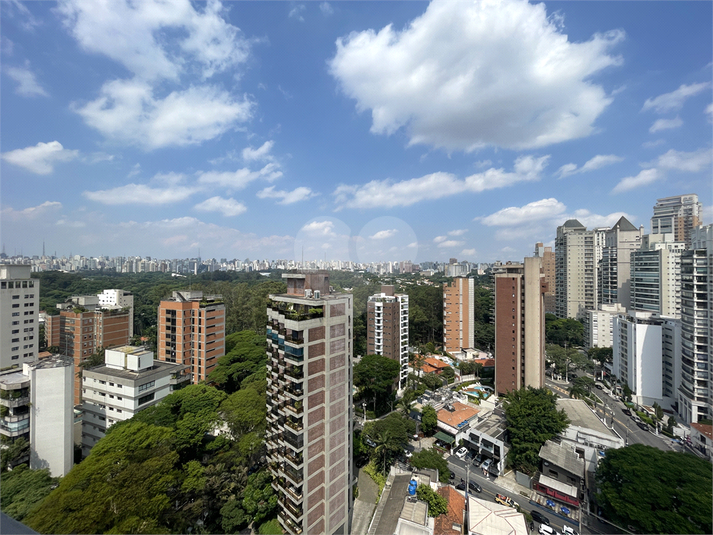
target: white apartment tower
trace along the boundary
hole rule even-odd
[[[681,280],[680,276],[681,254],[685,249],[685,243],[672,241],[673,234],[644,235],[641,249],[631,253],[631,310],[650,312],[669,317],[680,318],[681,304]]]
[[[351,532],[350,522],[352,506],[352,326],[353,295],[331,293],[327,271],[311,272],[283,274],[287,281],[287,294],[269,295],[267,334],[268,373],[267,378],[267,423],[266,440],[269,466],[274,478],[272,484],[279,497],[280,509],[277,520],[288,534],[346,534]]]
[[[681,256],[681,317],[682,329],[681,368],[681,382],[678,392],[678,411],[683,420],[688,423],[696,423],[703,419],[710,419],[713,415],[711,399],[711,356],[713,352],[713,294],[711,271],[713,267],[713,225],[693,229],[691,236],[692,249],[683,252]]]
[[[555,243],[555,305],[556,315],[560,318],[577,318],[584,315],[585,310],[594,310],[598,308],[597,268],[602,256],[605,240],[605,234],[609,229],[599,228],[589,231],[577,219],[570,219],[558,228]]]
[[[702,224],[702,206],[698,199],[697,194],[688,194],[658,199],[653,209],[654,213],[651,219],[651,234],[673,234],[675,241],[680,241],[685,243],[687,247],[691,248],[691,233],[693,229]]]
[[[389,285],[382,285],[381,293],[369,296],[367,303],[367,354],[376,354],[385,356],[400,363],[399,390],[403,389],[408,377],[408,346],[409,332],[408,328],[409,310],[408,294],[394,294],[394,287]]]
[[[621,217],[614,226],[605,233],[605,246],[602,252],[602,257],[597,270],[598,289],[597,287],[598,304],[612,304],[619,303],[627,309],[631,308],[631,298],[630,260],[632,251],[640,250],[643,233],[643,227],[637,228],[630,223],[625,217]]]
[[[22,367],[23,362],[29,362],[37,358],[39,343],[39,314],[40,280],[31,278],[31,265],[2,264],[0,268],[0,370],[11,366]]]

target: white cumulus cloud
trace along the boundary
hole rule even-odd
[[[461,180],[452,174],[443,172],[433,173],[422,177],[396,182],[389,180],[374,180],[362,185],[339,185],[333,193],[339,207],[356,208],[390,208],[400,206],[409,206],[425,200],[436,199],[464,193],[475,193],[510,186],[518,182],[539,180],[542,172],[546,166],[549,156],[537,158],[530,156],[522,156],[515,161],[513,172],[507,172],[502,169],[491,168],[483,172],[472,175]]]
[[[162,205],[176,203],[184,200],[196,193],[197,189],[193,187],[182,186],[152,187],[147,185],[130,183],[126,185],[106,190],[92,191],[84,191],[82,195],[93,201],[108,205],[138,204],[147,205]]]
[[[199,173],[198,183],[207,186],[216,186],[223,187],[229,190],[237,190],[244,189],[249,183],[259,179],[263,179],[271,182],[281,177],[282,173],[276,163],[269,163],[261,169],[257,171],[253,171],[248,168],[242,168],[232,172],[222,172],[212,171]]]
[[[617,30],[595,35],[587,42],[571,43],[556,20],[548,17],[544,3],[534,4],[516,0],[477,0],[473,1],[433,0],[423,15],[413,20],[400,32],[390,24],[378,31],[372,29],[351,34],[336,41],[337,52],[330,62],[330,70],[347,96],[356,100],[357,110],[372,112],[372,133],[391,134],[404,127],[412,144],[426,144],[451,150],[471,151],[484,146],[498,146],[517,149],[541,147],[590,135],[595,121],[612,100],[602,87],[593,83],[592,77],[607,67],[621,65],[622,59],[608,52],[624,38],[624,32]]]
[[[561,202],[554,198],[548,198],[529,203],[521,207],[507,207],[481,219],[482,223],[488,226],[517,226],[522,224],[551,218],[566,211],[566,206]]]
[[[572,163],[566,164],[559,168],[557,172],[558,178],[564,178],[571,175],[593,171],[602,167],[623,161],[624,158],[614,155],[596,155],[585,163],[581,168],[578,168],[576,164]]]
[[[2,217],[10,221],[18,221],[39,219],[47,216],[51,213],[56,211],[62,208],[62,204],[57,201],[47,201],[39,205],[20,210],[16,210],[11,207],[6,208],[1,211]]]
[[[663,169],[691,172],[698,172],[710,166],[713,155],[711,149],[700,149],[696,151],[689,152],[677,151],[672,149],[659,156],[655,162],[646,166],[655,166],[658,168]]]
[[[137,145],[148,150],[169,146],[183,146],[195,144],[217,137],[251,118],[254,104],[245,97],[237,99],[225,91],[212,86],[194,86],[182,91],[174,91],[162,99],[156,99],[151,85],[135,80],[116,80],[105,83],[102,88],[100,97],[82,106],[75,103],[73,108],[87,124],[109,138]]]
[[[231,217],[239,215],[243,213],[247,210],[246,206],[232,198],[225,198],[218,196],[214,196],[194,206],[196,210],[208,212],[217,212],[227,217]]]
[[[682,126],[683,122],[678,115],[674,119],[659,119],[655,121],[649,129],[649,133],[654,133],[659,131],[678,128]]]
[[[447,240],[443,241],[440,241],[437,245],[438,248],[452,248],[461,246],[465,244],[465,242],[464,241],[452,240]]]
[[[660,95],[654,98],[647,99],[642,107],[642,111],[652,109],[659,113],[665,113],[671,111],[677,111],[681,109],[686,99],[692,96],[699,94],[711,85],[707,82],[697,83],[689,85],[682,84],[679,88],[672,92]]]
[[[324,16],[328,16],[333,14],[334,10],[330,3],[325,1],[320,3],[319,7]]]
[[[312,235],[327,236],[336,236],[334,222],[327,220],[323,221],[313,221],[303,226],[300,230]]]
[[[265,142],[265,143],[256,149],[254,149],[251,147],[247,147],[242,151],[242,155],[243,159],[247,161],[264,160],[268,160],[272,159],[270,152],[275,142],[270,140]]]
[[[613,189],[611,193],[621,193],[645,186],[663,179],[664,175],[658,170],[653,168],[651,169],[644,169],[637,175],[623,178]]]
[[[386,239],[392,237],[398,233],[398,229],[388,229],[386,230],[382,230],[377,232],[369,237],[370,239],[375,240],[379,240]]]
[[[277,203],[285,205],[291,204],[309,199],[316,195],[307,187],[299,187],[291,191],[279,190],[275,190],[274,185],[269,187],[265,188],[257,193],[257,197],[264,198],[278,199]]]
[[[64,149],[61,143],[57,141],[53,141],[48,143],[41,142],[34,146],[13,150],[2,154],[2,158],[9,163],[23,168],[35,174],[46,175],[52,173],[55,163],[71,161],[78,156],[79,150],[74,150]]]
[[[466,233],[467,231],[467,229],[458,229],[450,231],[448,233],[449,236],[460,236]]]
[[[49,96],[48,94],[37,81],[35,75],[30,68],[29,62],[26,62],[24,67],[5,67],[4,72],[18,84],[15,91],[18,94],[22,96],[32,97],[37,96]]]

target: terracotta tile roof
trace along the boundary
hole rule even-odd
[[[698,431],[706,436],[711,440],[713,440],[713,426],[704,424],[696,423],[691,423],[691,427],[695,428]]]
[[[472,362],[481,364],[484,368],[490,368],[494,367],[495,363],[495,359],[477,359]]]
[[[440,369],[444,369],[449,367],[450,366],[446,363],[438,359],[431,357],[425,359],[425,364],[427,364],[435,368]]]
[[[465,498],[456,489],[451,486],[445,486],[438,489],[438,494],[445,498],[448,503],[448,509],[446,513],[442,514],[435,518],[434,535],[461,535],[464,520]],[[461,527],[454,530],[454,523]]]
[[[451,412],[444,408],[437,412],[437,416],[438,420],[456,429],[460,423],[471,418],[477,414],[478,414],[479,410],[468,406],[459,402],[455,402],[452,404],[455,410],[455,411]]]
[[[438,374],[442,371],[438,368],[434,367],[427,363],[426,363],[422,365],[421,370],[423,374],[434,373]]]

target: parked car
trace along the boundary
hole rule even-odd
[[[507,496],[500,494],[496,494],[495,499],[496,502],[500,504],[515,508],[519,505],[511,498]]]
[[[373,448],[377,446],[377,445],[374,441],[367,437],[364,441],[367,445]]]
[[[482,454],[478,453],[475,457],[473,461],[473,465],[477,467],[480,466],[483,460]]]
[[[462,447],[456,451],[455,456],[462,460],[464,458],[468,451],[466,447],[464,446]]]
[[[645,431],[649,431],[649,427],[647,423],[641,420],[637,422],[637,426],[641,429]]]
[[[565,525],[563,527],[562,533],[565,535],[578,535],[578,534],[572,527]]]
[[[464,491],[466,486],[465,483],[466,482],[459,482],[461,483],[457,484],[455,488],[458,490]]]
[[[629,416],[633,415],[632,414],[630,409],[626,408],[622,411],[625,415]]]
[[[534,509],[531,513],[532,518],[536,521],[541,524],[550,525],[550,520],[544,515],[538,511]]]
[[[487,470],[488,470],[492,462],[492,460],[491,459],[487,459],[481,464],[482,469]]]
[[[452,471],[450,471],[449,474],[449,480],[453,480],[455,477],[455,473]]]
[[[468,485],[469,489],[470,490],[478,493],[482,492],[482,487],[474,481],[470,481]]]

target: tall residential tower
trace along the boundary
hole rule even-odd
[[[279,496],[280,509],[278,520],[288,534],[349,534],[352,503],[352,327],[353,302],[351,294],[332,294],[327,271],[282,274],[287,281],[287,293],[269,296],[267,335],[268,370],[266,442],[270,469],[274,477],[272,484]]]
[[[467,348],[474,348],[475,323],[474,318],[474,278],[456,277],[452,282],[443,286],[443,325],[444,349],[450,353],[455,353]]]
[[[381,293],[370,296],[367,303],[367,354],[376,354],[385,356],[400,363],[399,390],[403,389],[408,377],[408,346],[409,332],[408,328],[409,308],[408,294],[394,294],[394,286],[382,285]]]

